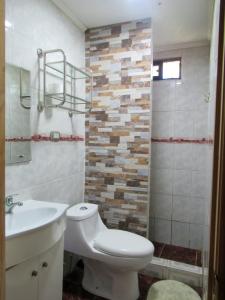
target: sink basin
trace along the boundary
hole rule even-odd
[[[12,214],[6,214],[5,227],[6,227],[5,231],[6,239],[8,239],[19,235],[24,234],[33,230],[36,230],[53,222],[60,218],[65,212],[68,206],[64,204],[32,200],[23,201],[23,206],[15,207]]]
[[[22,201],[24,206],[15,206],[12,214],[6,214],[5,230],[6,244],[6,260],[5,262],[6,270],[27,260],[37,256],[49,250],[63,237],[66,226],[66,212],[68,205],[59,203],[31,200]]]

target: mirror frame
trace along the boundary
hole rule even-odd
[[[5,115],[5,143],[6,141],[5,150],[5,162],[6,166],[9,166],[30,163],[32,159],[31,138],[32,137],[31,130],[31,103],[32,99],[31,92],[31,71],[17,65],[5,62]],[[16,106],[16,111],[14,112],[23,117],[23,114],[27,114],[29,111],[29,117],[27,116],[29,120],[29,124],[26,123],[26,130],[28,134],[26,135],[21,134],[17,136],[16,131],[16,122],[13,127],[12,124],[13,124],[12,119],[17,115],[12,115],[12,110],[14,103]],[[16,102],[10,102],[10,95],[8,95],[8,90],[10,87],[11,82],[7,81],[7,77],[12,75],[12,71],[18,76],[19,82],[16,79],[16,85],[17,83],[20,90],[18,95],[19,99],[15,98]],[[22,145],[21,143],[25,144],[24,147],[25,152],[19,152],[18,150]],[[24,82],[28,86],[27,90],[29,91],[28,94],[23,90]],[[12,139],[25,138],[31,139],[24,141],[16,140]],[[29,106],[26,106],[25,102],[22,101],[29,99]],[[23,80],[23,71],[28,79]],[[16,103],[18,99],[19,103],[18,108]],[[17,145],[17,152],[14,150]],[[15,132],[15,136],[11,134]],[[10,116],[7,118],[8,114]]]

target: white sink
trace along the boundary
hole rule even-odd
[[[5,227],[6,227],[5,231],[6,239],[7,239],[27,233],[34,230],[37,230],[55,221],[61,217],[65,212],[68,206],[69,205],[50,202],[39,201],[33,200],[27,200],[23,202],[23,206],[15,207],[12,214],[6,214]]]
[[[32,200],[26,200],[21,202],[23,202],[23,206],[15,206],[12,214],[6,214],[5,230],[6,242],[6,260],[5,262],[6,270],[33,257],[36,257],[42,253],[44,253],[53,247],[63,237],[66,226],[66,211],[69,205],[52,202],[48,202]]]

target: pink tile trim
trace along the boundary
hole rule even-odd
[[[213,144],[213,139],[208,139],[204,138],[200,139],[192,139],[178,138],[174,138],[170,137],[172,138],[152,138],[151,140],[154,144],[154,142],[161,143],[176,143],[180,144],[185,143],[202,144]]]
[[[5,138],[5,141],[8,142],[26,142],[31,141],[31,138],[17,137],[13,138]]]
[[[43,135],[39,134],[41,135],[33,135],[32,137],[28,138],[20,137],[10,138],[6,138],[5,141],[8,142],[25,142],[29,141],[38,142],[46,141],[55,142],[49,135]],[[65,141],[69,142],[78,141],[84,141],[84,138],[80,136],[70,135],[61,135],[61,136],[58,141],[56,141],[56,142],[60,141]]]

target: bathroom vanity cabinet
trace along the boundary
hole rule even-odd
[[[6,258],[5,262],[6,268],[6,300],[62,300],[63,263],[64,239],[64,233],[66,226],[66,210],[68,205],[64,204],[32,200],[25,200],[22,207],[15,207],[13,214],[6,214]]]
[[[63,267],[63,251],[64,243],[62,237],[54,246],[47,251],[26,261],[14,266],[10,267],[6,272],[6,300],[62,300],[62,289]]]

